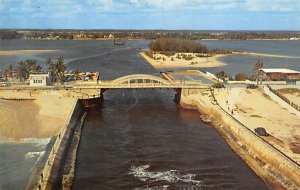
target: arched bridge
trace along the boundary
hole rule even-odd
[[[163,88],[186,89],[199,89],[208,88],[208,85],[204,84],[200,81],[171,81],[164,79],[160,77],[147,74],[135,74],[131,75],[125,76],[112,80],[102,80],[90,82],[91,81],[81,82],[77,82],[74,86],[74,88],[89,89],[127,89],[148,88]]]
[[[111,81],[110,82],[110,83],[115,85],[130,84],[135,84],[139,83],[148,84],[152,83],[161,84],[169,84],[169,81],[166,80],[162,78],[156,76],[145,74],[134,74],[132,75],[124,76]]]

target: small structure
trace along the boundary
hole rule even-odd
[[[49,74],[50,73],[36,73],[34,74],[35,73],[31,74],[30,73],[29,78],[30,86],[47,86],[47,83],[48,85],[50,81]]]
[[[111,32],[108,37],[109,38],[111,39],[115,37],[114,36]]]
[[[98,72],[87,72],[85,73],[81,73],[79,74],[80,78],[84,81],[95,81],[99,80],[100,73]]]
[[[295,80],[300,80],[300,72],[298,71],[293,70],[284,68],[263,68],[259,70],[259,78],[262,80],[272,81],[287,80],[292,80],[297,81]]]

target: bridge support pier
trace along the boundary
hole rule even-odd
[[[177,104],[180,104],[182,89],[180,88],[174,90],[176,91],[176,92],[174,100]]]

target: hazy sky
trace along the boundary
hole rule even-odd
[[[206,30],[204,29],[231,30],[300,30],[300,0],[0,0],[0,28],[20,28],[63,29],[193,29]]]

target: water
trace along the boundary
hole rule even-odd
[[[292,69],[300,71],[300,41],[279,40],[261,41],[254,41],[252,40],[242,41],[236,40],[238,41],[202,41],[209,48],[221,48],[234,50],[235,49],[242,51],[258,53],[271,54],[287,56],[298,57],[297,59],[293,58],[278,58],[266,57],[260,56],[259,59],[264,62],[264,67],[277,68],[285,68]],[[253,74],[254,65],[258,59],[258,56],[238,55],[220,58],[218,59],[228,65],[218,68],[212,68],[204,69],[214,73],[223,70],[232,76],[236,76],[234,75],[241,72],[248,74],[249,75]]]
[[[174,95],[174,90],[107,90],[104,95],[105,102],[99,108],[90,112],[87,117],[83,128],[81,141],[78,152],[74,189],[82,189],[86,188],[93,189],[267,189],[267,185],[252,172],[238,156],[234,154],[225,142],[218,134],[215,129],[201,122],[199,115],[196,111],[181,110],[173,101]],[[102,79],[111,79],[128,74],[139,73],[145,73],[159,75],[159,73],[150,66],[139,56],[137,52],[129,49],[125,49],[109,56],[88,58],[84,60],[89,66],[100,71]],[[81,67],[74,61],[70,66],[75,67]]]
[[[0,50],[14,50],[22,49],[31,50],[35,49],[54,50],[58,50],[53,52],[22,54],[7,56],[0,56],[0,69],[1,69],[10,64],[17,64],[19,61],[27,59],[36,59],[40,64],[44,64],[47,58],[51,58],[54,59],[61,56],[65,59],[65,63],[75,63],[81,70],[86,71],[93,70],[96,66],[85,61],[90,58],[94,58],[98,59],[100,65],[105,60],[106,55],[113,53],[117,53],[125,48],[113,46],[111,41],[77,41],[61,40],[57,41],[39,40],[0,40]],[[300,41],[280,40],[259,41],[249,40],[237,40],[233,41],[200,41],[209,48],[220,48],[243,51],[288,56],[300,57]],[[237,55],[221,58],[218,59],[228,65],[218,68],[209,68],[201,69],[214,73],[223,70],[232,76],[238,73],[243,72],[250,76],[253,72],[253,66],[258,59],[257,56]],[[300,70],[300,59],[286,58],[278,58],[264,57],[260,56],[260,60],[264,62],[264,67],[285,68]],[[130,47],[137,48],[147,49],[148,45],[150,41],[142,40],[137,41],[128,41],[127,43]],[[171,70],[179,70],[175,68]],[[171,69],[163,69],[166,71]],[[70,68],[75,68],[71,66]]]
[[[185,110],[178,107],[172,100],[174,93],[164,90],[144,90],[124,91],[108,91],[103,104],[100,108],[89,113],[83,128],[81,143],[79,148],[74,189],[82,189],[86,188],[93,189],[215,189],[267,189],[266,184],[255,175],[237,155],[235,155],[213,127],[202,123],[197,112]]]
[[[20,142],[16,142],[13,140],[9,140],[1,137],[0,144],[0,189],[2,190],[21,189],[25,188],[31,174],[31,171],[35,163],[37,162],[41,155],[43,155],[45,147],[49,140],[45,139],[46,140],[34,139],[24,139]]]
[[[174,94],[172,90],[110,90],[105,93],[103,106],[89,113],[83,131],[82,141],[80,145],[74,189],[133,189],[245,189],[266,189],[267,187],[242,161],[238,156],[233,153],[226,143],[217,133],[214,128],[202,123],[197,112],[193,111],[182,110],[173,102]],[[57,51],[38,54],[24,54],[12,56],[0,56],[0,68],[6,65],[15,63],[26,58],[35,58],[40,63],[44,63],[47,58],[64,57],[70,69],[77,68],[83,71],[99,71],[102,79],[113,79],[120,76],[136,73],[160,74],[139,56],[138,51],[125,47],[114,47],[110,41],[66,41],[0,40],[0,50],[37,49],[48,49]],[[21,189],[25,186],[31,170],[38,157],[39,153],[34,153],[44,151],[44,147],[40,147],[33,143],[8,143],[0,141],[0,189]],[[147,48],[148,41],[129,41],[128,44],[132,47]],[[247,51],[251,51],[245,41],[228,42],[234,47],[240,43]],[[210,47],[226,45],[227,41],[210,42],[205,42]],[[269,47],[272,54],[272,47],[277,47],[281,42],[273,41],[274,45]],[[297,45],[290,50],[297,52],[298,42],[291,42]],[[243,70],[242,66],[234,69],[235,73]],[[225,67],[230,70],[234,63]],[[33,160],[29,155],[36,155]],[[233,56],[227,59],[235,59]]]

